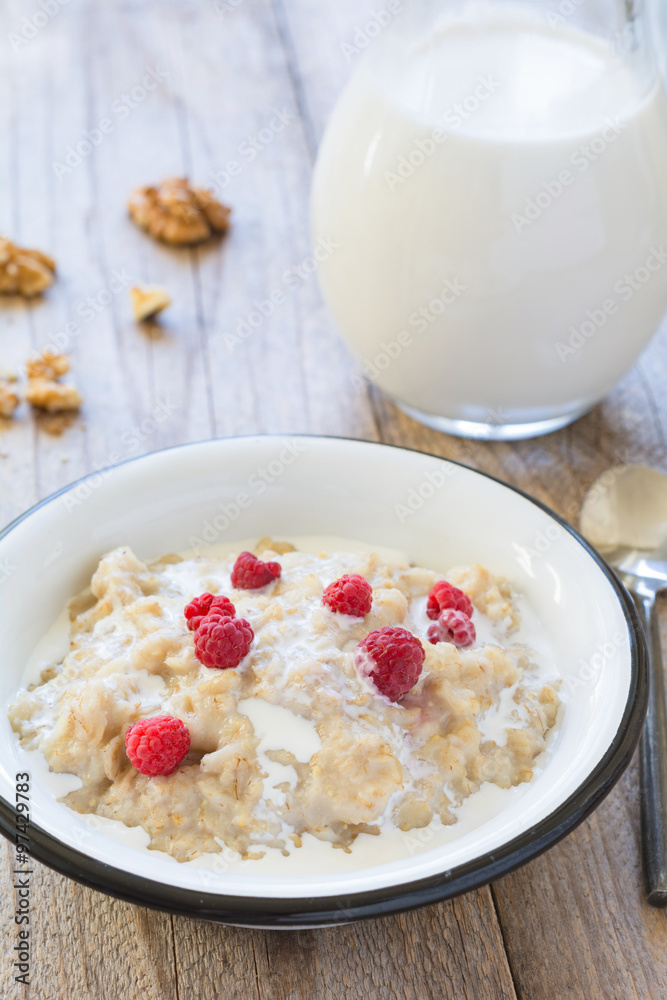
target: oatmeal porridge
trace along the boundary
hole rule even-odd
[[[442,574],[413,566],[398,556],[362,551],[304,551],[305,546],[263,539],[251,554],[207,552],[193,557],[171,556],[146,564],[125,546],[103,556],[88,588],[69,604],[69,653],[43,671],[37,683],[19,693],[8,715],[24,749],[41,752],[52,771],[78,776],[81,785],[62,799],[70,809],[146,830],[151,847],[183,863],[227,849],[250,861],[270,852],[296,853],[307,836],[348,851],[360,835],[454,825],[463,802],[490,784],[503,790],[531,781],[560,707],[556,681],[546,676],[538,655],[522,640],[520,595],[481,565],[455,567]]]

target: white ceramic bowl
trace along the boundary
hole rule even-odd
[[[465,467],[407,449],[337,438],[261,436],[210,441],[161,451],[89,477],[42,502],[10,525],[0,537],[2,674],[0,680],[3,706],[11,704],[31,649],[56,618],[68,598],[86,585],[102,553],[127,543],[144,559],[193,547],[195,537],[216,543],[264,535],[327,534],[405,551],[414,562],[443,571],[452,564],[479,561],[507,577],[529,596],[563,674],[564,715],[546,766],[520,798],[489,822],[447,845],[395,862],[345,873],[289,878],[203,871],[123,845],[80,821],[35,779],[31,792],[30,850],[36,858],[83,883],[137,903],[230,923],[279,927],[321,925],[388,913],[444,899],[496,878],[546,849],[580,822],[612,787],[631,757],[643,723],[647,693],[644,647],[632,602],[600,557],[547,508],[505,484]],[[3,711],[0,715],[0,827],[7,837],[14,837],[15,774],[26,770],[24,755]]]

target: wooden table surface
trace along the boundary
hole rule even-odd
[[[372,389],[358,389],[356,370],[323,305],[314,275],[291,280],[284,303],[242,343],[232,343],[239,322],[309,256],[308,197],[311,167],[326,118],[359,52],[370,10],[383,6],[364,0],[70,0],[45,0],[44,6],[6,0],[0,11],[0,234],[54,253],[60,278],[43,300],[27,305],[11,298],[0,305],[0,366],[21,367],[32,349],[65,341],[85,403],[82,414],[58,436],[23,407],[1,433],[2,523],[78,476],[116,461],[176,443],[218,436],[275,431],[337,434],[403,444],[465,462],[521,486],[574,522],[586,488],[605,467],[631,459],[667,468],[666,329],[656,337],[634,370],[603,404],[574,426],[546,438],[514,444],[481,445],[439,435],[407,419]],[[3,841],[0,993],[8,1000],[22,995],[40,1000],[195,1000],[263,998],[478,998],[482,1000],[627,1000],[667,997],[667,916],[644,905],[639,887],[637,767],[632,766],[613,793],[580,829],[538,860],[489,887],[409,915],[314,932],[252,932],[178,918],[112,900],[38,866],[34,892],[32,983],[28,989],[15,985],[9,957],[14,941],[11,852]],[[159,247],[134,227],[125,214],[126,195],[137,185],[184,173],[217,189],[235,211],[229,239],[197,251]],[[125,281],[162,282],[175,299],[160,328],[144,332],[133,322]],[[66,152],[107,117],[114,126],[79,164]],[[230,160],[242,160],[241,172],[226,179]],[[243,143],[257,135],[253,160]]]

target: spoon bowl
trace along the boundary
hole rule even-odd
[[[595,482],[586,495],[580,517],[580,526],[587,538],[610,562],[614,561],[611,555],[616,549],[629,549],[651,553],[663,551],[667,561],[667,476],[653,468],[639,464],[615,466],[609,469]]]
[[[580,517],[580,530],[609,562],[633,595],[645,630],[649,655],[650,693],[647,717],[640,745],[642,848],[644,874],[647,902],[657,906],[667,906],[667,710],[665,706],[665,685],[655,597],[667,586],[667,476],[655,469],[641,465],[625,465],[609,469],[592,486],[585,498]]]

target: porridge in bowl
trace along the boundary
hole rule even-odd
[[[506,582],[478,564],[439,574],[387,553],[316,549],[263,539],[252,553],[208,551],[193,557],[169,556],[146,565],[126,546],[103,556],[87,590],[69,604],[69,653],[17,697],[8,715],[24,749],[41,752],[52,771],[79,776],[81,787],[62,798],[71,809],[144,829],[153,848],[184,862],[228,849],[250,862],[271,851],[295,855],[307,836],[348,851],[360,835],[454,825],[460,805],[488,783],[504,790],[532,780],[559,711],[557,684],[522,636],[520,599]],[[263,746],[261,728],[272,727],[271,749]]]

